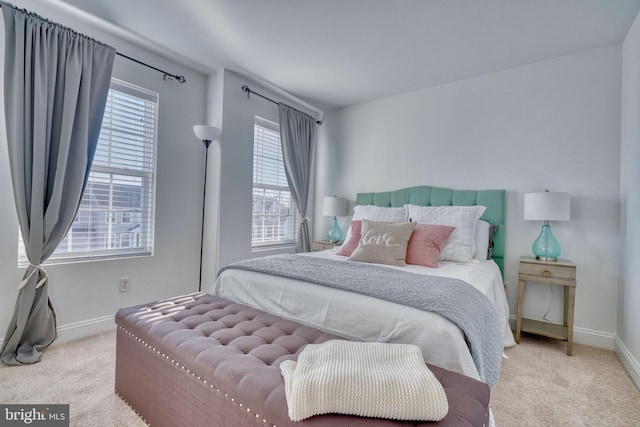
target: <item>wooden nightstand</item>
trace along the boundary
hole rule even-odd
[[[537,260],[532,257],[520,257],[518,280],[519,278],[516,334],[515,341],[519,342],[522,331],[567,341],[567,355],[572,355],[573,324],[576,281],[576,266],[569,260],[560,260],[553,262]],[[547,322],[522,318],[524,286],[526,282],[548,283],[554,285],[564,286],[564,325]]]
[[[336,248],[334,247],[339,246],[343,243],[332,243],[327,240],[323,240],[319,241],[316,241],[312,242],[311,247],[311,251],[321,251]]]

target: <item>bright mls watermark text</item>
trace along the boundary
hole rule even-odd
[[[56,404],[46,405],[12,404],[10,405],[0,404],[0,427],[27,426],[52,427],[69,427],[69,404]]]

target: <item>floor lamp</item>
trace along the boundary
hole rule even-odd
[[[202,278],[203,256],[204,229],[205,217],[206,192],[207,184],[208,149],[211,143],[219,138],[221,134],[221,129],[213,126],[205,125],[196,125],[192,127],[196,136],[203,144],[205,148],[205,167],[204,186],[203,195],[202,218],[200,257],[199,291],[202,291]]]

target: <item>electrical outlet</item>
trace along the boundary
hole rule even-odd
[[[130,288],[130,277],[121,277],[119,280],[119,293],[129,292]]]

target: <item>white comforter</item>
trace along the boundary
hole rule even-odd
[[[291,279],[242,270],[232,269],[223,272],[215,283],[213,294],[350,339],[366,341],[412,343],[421,347],[426,362],[479,379],[479,376],[461,330],[451,322],[437,314],[355,293]],[[509,311],[499,267],[492,261],[475,261],[465,264],[441,262],[437,269],[411,265],[404,267],[387,266],[419,274],[458,278],[472,285],[482,292],[495,305],[503,330],[504,346],[513,346],[515,342],[508,322]],[[345,257],[335,255],[335,249],[300,255],[330,258],[347,262]]]

